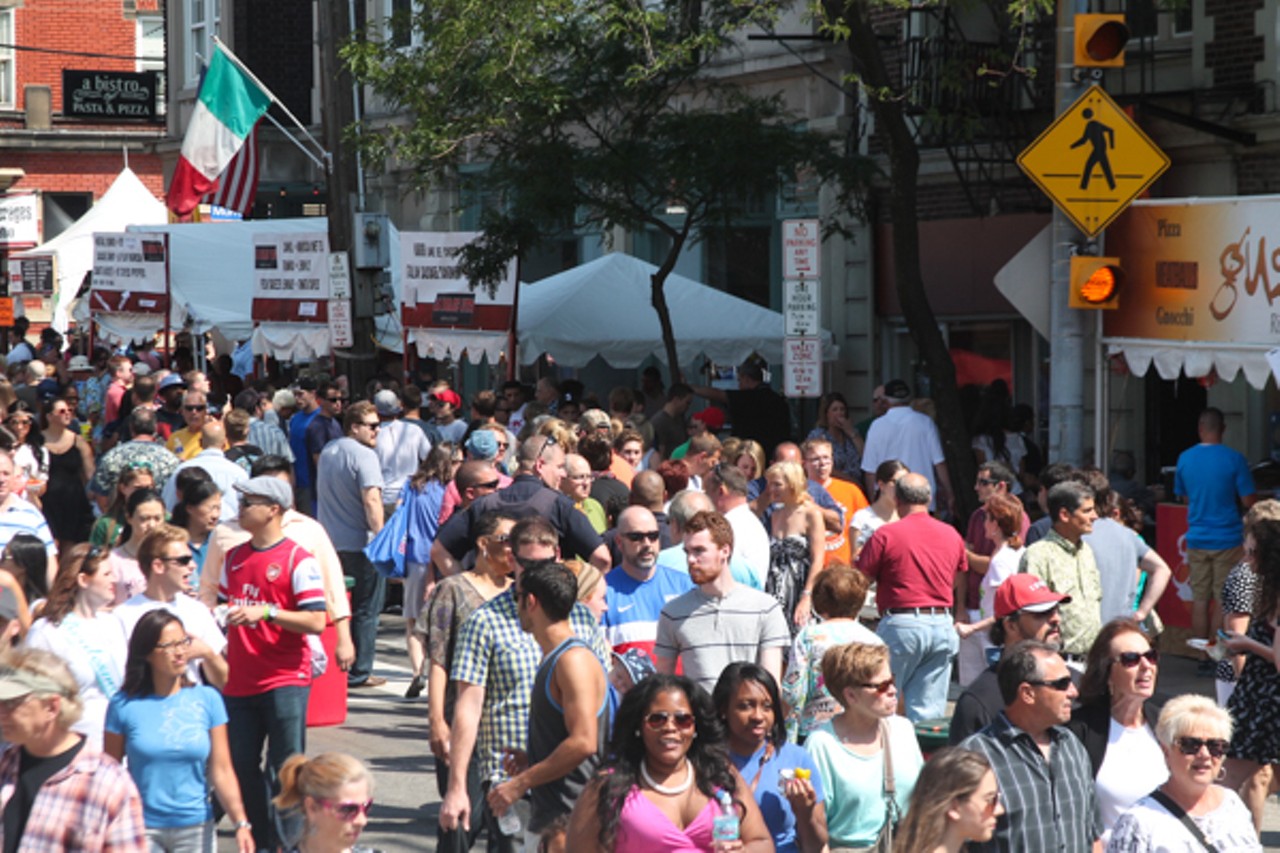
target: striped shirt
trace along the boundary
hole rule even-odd
[[[714,598],[697,587],[667,603],[661,612],[654,649],[657,659],[679,659],[684,674],[699,683],[705,689],[711,692],[725,667],[734,662],[758,662],[760,651],[769,648],[790,646],[791,636],[781,606],[771,595],[736,583],[726,595]]]
[[[482,779],[489,780],[500,774],[503,749],[526,750],[531,691],[543,654],[532,636],[521,629],[513,590],[509,589],[483,605],[470,615],[461,626],[450,673],[450,679],[484,687],[485,691],[474,756],[478,760]],[[606,667],[611,663],[609,647],[592,614],[579,601],[572,610],[570,620],[576,635],[587,643]]]
[[[961,742],[960,747],[980,752],[987,757],[997,778],[1005,811],[1000,817],[992,840],[985,843],[971,842],[968,849],[982,853],[1088,853],[1103,831],[1089,758],[1081,742],[1064,727],[1056,726],[1048,729],[1052,744],[1048,761],[1030,734],[1016,727],[1002,711],[988,726]]]
[[[4,547],[15,536],[21,533],[33,535],[40,539],[51,555],[56,553],[55,544],[44,515],[40,510],[28,501],[13,495],[10,499],[8,508],[0,512],[0,548]]]

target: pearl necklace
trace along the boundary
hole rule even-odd
[[[690,788],[694,780],[694,773],[689,759],[685,758],[686,776],[683,782],[677,786],[667,787],[658,784],[649,773],[643,758],[640,767],[640,773],[644,782],[656,792],[664,795],[671,796],[682,794]]]

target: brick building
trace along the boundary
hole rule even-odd
[[[0,181],[9,189],[1,205],[37,210],[40,223],[38,242],[48,241],[85,213],[110,185],[126,163],[158,197],[163,193],[162,167],[157,145],[164,137],[163,111],[164,39],[163,0],[25,0],[19,3],[0,1],[0,166],[4,169]],[[0,239],[0,255],[32,245],[30,230],[22,232],[19,240]]]

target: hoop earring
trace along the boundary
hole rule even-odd
[[[1222,781],[1225,777],[1225,766],[1221,766],[1216,777],[1216,781]]]

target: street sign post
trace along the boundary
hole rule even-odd
[[[1018,165],[1054,202],[1073,223],[1089,237],[1095,236],[1147,189],[1170,165],[1169,158],[1099,86],[1093,86],[1055,120],[1018,158]]]
[[[784,315],[785,329],[784,333],[786,337],[804,337],[820,334],[820,318],[819,283],[814,280],[789,280],[784,280]]]
[[[819,221],[814,219],[784,220],[783,225],[783,279],[821,279],[820,250],[821,234]]]
[[[822,395],[822,353],[821,338],[815,337],[787,337],[784,343],[784,396],[791,398],[816,398]]]

